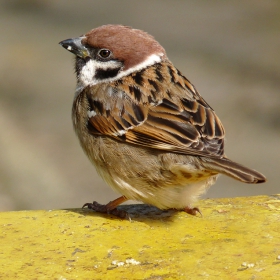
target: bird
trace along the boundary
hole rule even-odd
[[[212,107],[206,102],[193,85],[172,63],[168,58],[165,50],[155,38],[144,31],[127,26],[108,24],[96,28],[81,36],[64,40],[58,44],[75,55],[75,72],[77,81],[72,110],[73,126],[82,148],[96,169],[98,173],[109,186],[122,195],[120,197],[104,205],[94,201],[83,206],[98,212],[112,214],[123,218],[128,214],[116,207],[128,200],[136,200],[163,209],[174,209],[194,215],[201,212],[194,204],[202,194],[206,192],[216,181],[220,173],[245,183],[254,184],[266,182],[265,176],[254,170],[246,167],[227,158],[224,151],[225,129]]]

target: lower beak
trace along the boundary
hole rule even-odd
[[[73,38],[64,40],[58,43],[60,44],[60,45],[77,56],[83,58],[90,57],[90,55],[87,48],[82,44],[82,39],[85,37],[80,37],[76,38]]]

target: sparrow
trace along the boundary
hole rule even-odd
[[[224,174],[242,182],[255,184],[265,182],[266,178],[260,173],[230,160],[225,156],[224,149],[225,130],[220,120],[210,105],[206,102],[193,85],[169,60],[164,49],[152,36],[141,30],[121,25],[105,25],[94,29],[82,36],[61,41],[60,45],[75,55],[75,70],[77,83],[72,110],[72,117],[74,129],[79,139],[81,146],[99,174],[107,184],[123,195],[105,205],[95,202],[83,205],[95,211],[123,217],[127,214],[115,207],[127,200],[137,200],[164,209],[178,209],[194,215],[200,210],[192,205],[216,180],[219,174]]]

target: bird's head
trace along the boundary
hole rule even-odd
[[[150,35],[143,31],[120,25],[105,25],[92,30],[84,35],[77,38],[68,39],[60,42],[63,47],[76,55],[75,71],[77,75],[78,83],[85,87],[89,85],[93,85],[104,82],[109,82],[117,80],[134,72],[139,71],[153,64],[158,63],[167,58],[164,48]]]

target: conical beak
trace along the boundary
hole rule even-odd
[[[85,37],[80,37],[76,38],[73,38],[64,40],[58,43],[60,44],[60,45],[77,56],[83,58],[90,57],[90,54],[87,48],[82,44],[82,39]]]

